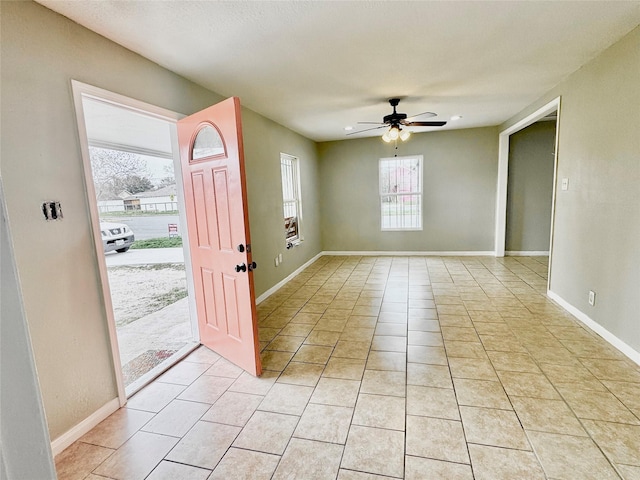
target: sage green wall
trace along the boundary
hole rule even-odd
[[[553,185],[554,158],[556,121],[540,121],[510,136],[510,145],[508,175],[506,251],[528,252],[549,250]]]
[[[33,2],[9,2],[1,1],[1,140],[2,172],[9,218],[11,222],[17,268],[21,280],[26,318],[31,332],[35,358],[51,438],[55,439],[117,396],[105,311],[92,232],[71,89],[71,78],[184,114],[192,113],[219,101],[221,97],[167,70]],[[300,155],[304,162],[303,179],[309,203],[314,204],[316,158],[313,143],[244,108],[243,112],[246,153],[250,224],[256,260],[260,265],[255,275],[258,295],[284,277],[291,270],[319,252],[319,242],[310,241],[288,256],[284,267],[276,270],[267,259],[274,253],[274,239],[283,235],[282,219],[273,223],[263,221],[263,202],[282,212],[279,158],[279,151]],[[63,221],[45,222],[38,206],[45,200],[61,200],[64,213]],[[311,232],[317,232],[319,221],[312,206],[305,213],[305,224]]]
[[[465,251],[489,251],[493,249],[497,162],[497,128],[478,128],[415,134],[406,142],[398,145],[397,156],[424,155],[423,231],[406,232],[381,232],[380,227],[380,215],[378,185],[378,159],[385,157],[394,157],[394,146],[384,143],[379,137],[319,143],[322,241],[324,251],[411,251],[434,252]]]
[[[561,191],[557,185],[550,287],[553,292],[619,338],[636,351],[640,352],[640,250],[640,26],[502,126],[507,128],[557,96],[561,96],[557,179],[569,178],[568,191]],[[597,294],[595,307],[588,304],[588,290],[594,290]]]
[[[253,112],[243,113],[243,128],[245,132],[245,157],[247,161],[247,187],[254,261],[259,265],[255,276],[256,296],[259,296],[289,275],[305,263],[321,252],[320,222],[318,184],[318,163],[315,143]],[[305,240],[294,248],[287,251],[284,233],[280,153],[286,153],[299,158],[302,211],[303,217],[302,232]],[[283,262],[279,267],[275,267],[275,258],[280,252],[283,256]]]

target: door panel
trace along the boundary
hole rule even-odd
[[[227,189],[228,179],[226,169],[218,169],[213,172],[215,193],[214,191],[216,209],[219,245],[219,249],[232,250],[231,235],[231,230],[229,207],[229,193]]]
[[[187,208],[187,224],[190,234],[190,252],[193,266],[198,322],[202,343],[252,374],[261,375],[261,368],[253,280],[253,272],[246,267],[252,262],[250,248],[242,248],[242,252],[236,247],[250,245],[244,173],[244,164],[239,100],[233,97],[177,122]],[[235,267],[245,264],[244,271]]]
[[[214,291],[214,277],[215,273],[213,271],[203,268],[202,271],[202,289],[204,296],[203,300],[204,306],[205,319],[207,326],[215,329],[219,329],[217,322],[218,315],[216,309]]]
[[[195,212],[196,228],[198,247],[211,247],[210,243],[207,223],[203,221],[198,221],[199,218],[206,218],[207,214],[203,173],[199,171],[192,174],[193,200]]]
[[[223,273],[223,284],[226,310],[227,316],[227,326],[226,333],[237,341],[241,341],[241,331],[237,314],[238,310],[237,299],[237,290],[236,279]]]

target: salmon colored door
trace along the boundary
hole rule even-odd
[[[261,368],[253,280],[253,270],[256,265],[252,263],[246,198],[243,150],[239,99],[234,97],[178,121],[178,134],[183,176],[189,243],[194,280],[199,330],[202,343],[253,375],[261,375]]]

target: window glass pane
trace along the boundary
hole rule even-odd
[[[199,130],[193,145],[192,159],[196,160],[217,155],[224,154],[224,148],[222,139],[216,129],[208,125]]]
[[[285,235],[285,240],[292,241],[299,239],[300,231],[300,203],[298,175],[299,175],[298,168],[299,163],[297,158],[282,154],[281,157],[281,170],[282,186]]]
[[[421,168],[422,156],[415,157],[397,157],[380,160],[380,187],[381,209],[381,230],[422,230],[422,190]]]
[[[380,194],[392,192],[392,185],[395,185],[395,178],[392,178],[393,172],[393,162],[383,160],[380,164]]]

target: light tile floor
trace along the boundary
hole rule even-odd
[[[640,480],[640,368],[545,297],[547,258],[363,257],[322,257],[258,307],[264,374],[255,379],[203,346],[135,396],[122,408],[57,457],[59,479],[251,479],[358,480],[396,478],[417,479],[623,479]]]

